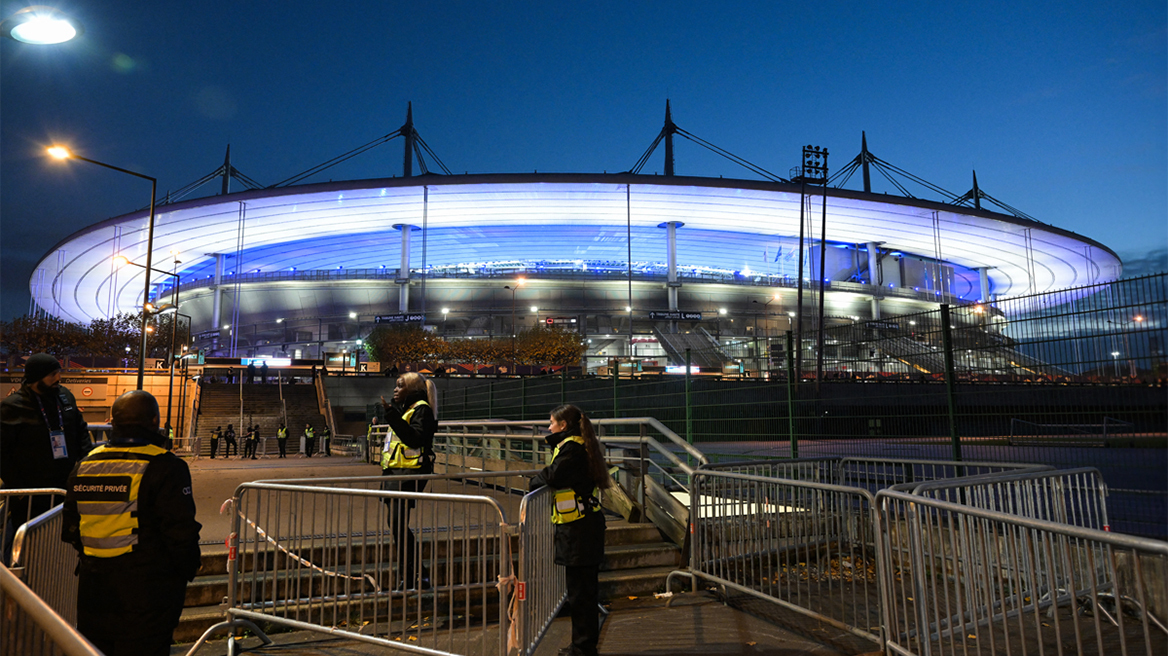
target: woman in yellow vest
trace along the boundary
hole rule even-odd
[[[572,643],[568,649],[560,652],[578,656],[596,656],[599,633],[599,596],[598,573],[604,558],[605,522],[599,499],[599,490],[611,486],[602,451],[589,418],[574,405],[562,405],[551,412],[547,444],[555,448],[552,462],[529,483],[532,490],[548,485],[555,490],[552,521],[555,525],[555,563],[565,567],[567,595],[572,621]]]
[[[392,491],[419,492],[424,490],[427,481],[413,479],[397,480],[393,478],[431,474],[434,468],[433,438],[437,428],[436,389],[434,383],[417,372],[408,372],[397,378],[391,403],[381,400],[389,430],[383,444],[381,460],[382,474],[389,477],[383,484],[383,489]],[[430,587],[428,568],[423,564],[420,569],[416,567],[420,555],[417,551],[418,546],[409,524],[410,511],[415,505],[415,500],[387,499],[389,529],[395,541],[398,578],[395,587],[400,590],[416,590]]]

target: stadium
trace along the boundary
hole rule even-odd
[[[160,203],[155,214],[151,299],[143,299],[145,269],[124,262],[146,263],[150,213],[141,209],[86,227],[51,248],[39,262],[29,283],[35,310],[67,320],[84,322],[140,309],[145,301],[178,304],[189,319],[194,347],[218,356],[316,358],[349,349],[378,322],[422,322],[428,329],[450,337],[506,336],[538,324],[560,324],[580,332],[592,367],[610,358],[656,358],[677,364],[686,341],[667,336],[681,334],[700,350],[728,353],[722,347],[786,333],[958,305],[1115,281],[1123,268],[1114,251],[1091,239],[1035,220],[974,188],[962,197],[944,191],[938,201],[871,192],[869,167],[900,171],[862,148],[860,154],[830,180],[826,176],[826,151],[805,148],[804,165],[787,178],[754,180],[676,176],[672,169],[672,136],[684,133],[666,115],[666,127],[636,169],[620,173],[435,174],[427,172],[412,121],[380,141],[406,137],[403,177],[260,187],[227,162],[199,184],[222,177],[222,194]],[[639,167],[662,139],[666,144],[666,175],[641,175]],[[862,169],[864,191],[843,188],[848,176]],[[248,189],[230,193],[229,180],[243,180]],[[412,175],[413,152],[424,173]],[[1004,211],[981,207],[987,198]]]

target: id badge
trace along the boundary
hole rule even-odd
[[[64,459],[68,457],[67,447],[64,432],[59,430],[50,432],[50,437],[54,459]]]

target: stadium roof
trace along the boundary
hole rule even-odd
[[[514,259],[628,260],[627,230],[631,231],[633,262],[665,261],[665,234],[657,226],[673,220],[685,223],[677,233],[678,265],[758,270],[769,266],[776,250],[799,234],[800,185],[716,178],[670,177],[623,174],[496,174],[359,180],[240,192],[165,205],[157,209],[153,267],[169,271],[172,251],[178,252],[182,284],[214,274],[215,253],[242,255],[228,267],[260,271],[396,267],[400,264],[401,224],[425,228],[412,239],[411,268]],[[830,244],[879,243],[882,249],[944,261],[972,269],[987,268],[994,294],[1015,295],[1116,280],[1122,265],[1115,253],[1098,242],[1047,224],[994,212],[908,198],[828,188],[826,237]],[[97,223],[66,238],[45,254],[29,282],[35,302],[48,312],[68,320],[81,321],[142,307],[143,269],[114,264],[116,253],[145,264],[147,212],[138,211]],[[809,245],[819,235],[823,188],[815,187],[805,217]],[[170,278],[154,273],[155,289]]]

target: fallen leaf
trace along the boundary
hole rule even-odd
[[[635,596],[629,596],[628,599],[631,600],[635,600],[639,597]]]
[[[757,642],[753,641],[746,643],[749,646],[753,646],[757,644]]]

